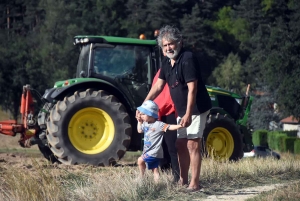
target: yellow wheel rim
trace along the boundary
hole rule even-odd
[[[216,160],[225,160],[229,159],[233,152],[234,148],[234,141],[230,132],[226,129],[222,127],[216,127],[209,133],[206,142],[206,149],[209,156]]]
[[[96,154],[102,152],[108,148],[112,142],[114,138],[115,133],[115,129],[113,121],[109,115],[105,111],[94,107],[90,107],[77,111],[71,119],[68,126],[68,135],[71,142],[74,147],[79,151],[86,154]]]

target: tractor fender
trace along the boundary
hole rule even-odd
[[[134,102],[130,101],[130,100],[124,92],[118,89],[117,84],[112,84],[109,82],[102,80],[86,80],[88,81],[83,81],[75,83],[71,85],[68,85],[63,87],[47,89],[44,94],[42,98],[48,102],[53,103],[58,100],[63,100],[64,97],[72,94],[76,91],[81,89],[84,90],[89,89],[87,88],[92,88],[100,90],[104,90],[116,96],[130,111],[135,111]]]
[[[230,116],[228,117],[232,118],[230,114],[226,112],[223,108],[219,107],[212,107],[210,110],[210,114],[218,114],[216,113],[222,114],[226,116]]]
[[[224,113],[224,109],[220,107],[212,107],[210,110],[210,114],[223,113]]]

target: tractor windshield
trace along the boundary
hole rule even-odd
[[[135,81],[143,81],[147,80],[148,68],[150,61],[150,51],[148,47],[142,46],[120,45],[114,46],[105,46],[99,47],[94,49],[93,56],[94,57],[93,61],[94,73],[99,74],[113,78],[121,76],[133,76]]]
[[[120,44],[113,45],[109,44],[97,44],[93,47],[92,56],[91,69],[92,73],[92,77],[98,77],[103,79],[103,77],[108,77],[116,81],[125,93],[127,93],[129,97],[133,97],[134,102],[137,104],[141,104],[146,96],[150,85],[152,81],[153,74],[151,66],[151,47],[149,46],[132,45]]]

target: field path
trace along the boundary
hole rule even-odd
[[[211,195],[204,199],[194,199],[193,201],[237,201],[243,201],[247,199],[252,198],[260,194],[260,193],[270,191],[279,187],[282,187],[290,184],[288,183],[284,184],[275,184],[260,186],[245,188],[240,189],[236,189],[232,191],[229,191],[224,194],[220,195]]]

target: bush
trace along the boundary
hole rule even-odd
[[[287,152],[294,153],[294,147],[295,141],[299,138],[295,137],[287,137],[283,140],[285,141],[284,144],[284,151]]]
[[[295,139],[294,146],[294,153],[296,154],[300,154],[300,140],[298,137],[296,141]]]
[[[267,139],[267,143],[268,141],[269,148],[274,149],[276,149],[276,144],[275,142],[276,138],[276,134],[279,132],[277,131],[270,131],[272,132],[268,132]]]
[[[284,152],[285,150],[285,141],[287,137],[286,134],[282,133],[276,133],[275,136],[275,149],[281,152]]]
[[[284,151],[284,145],[285,141],[284,140],[286,136],[287,138],[286,134],[285,134],[281,132],[276,131],[272,131],[268,133],[267,140],[269,147],[269,148],[280,151]]]
[[[257,130],[253,133],[252,137],[252,141],[254,146],[262,145],[263,146],[268,146],[268,142],[267,139],[268,135],[268,131],[266,130]]]

